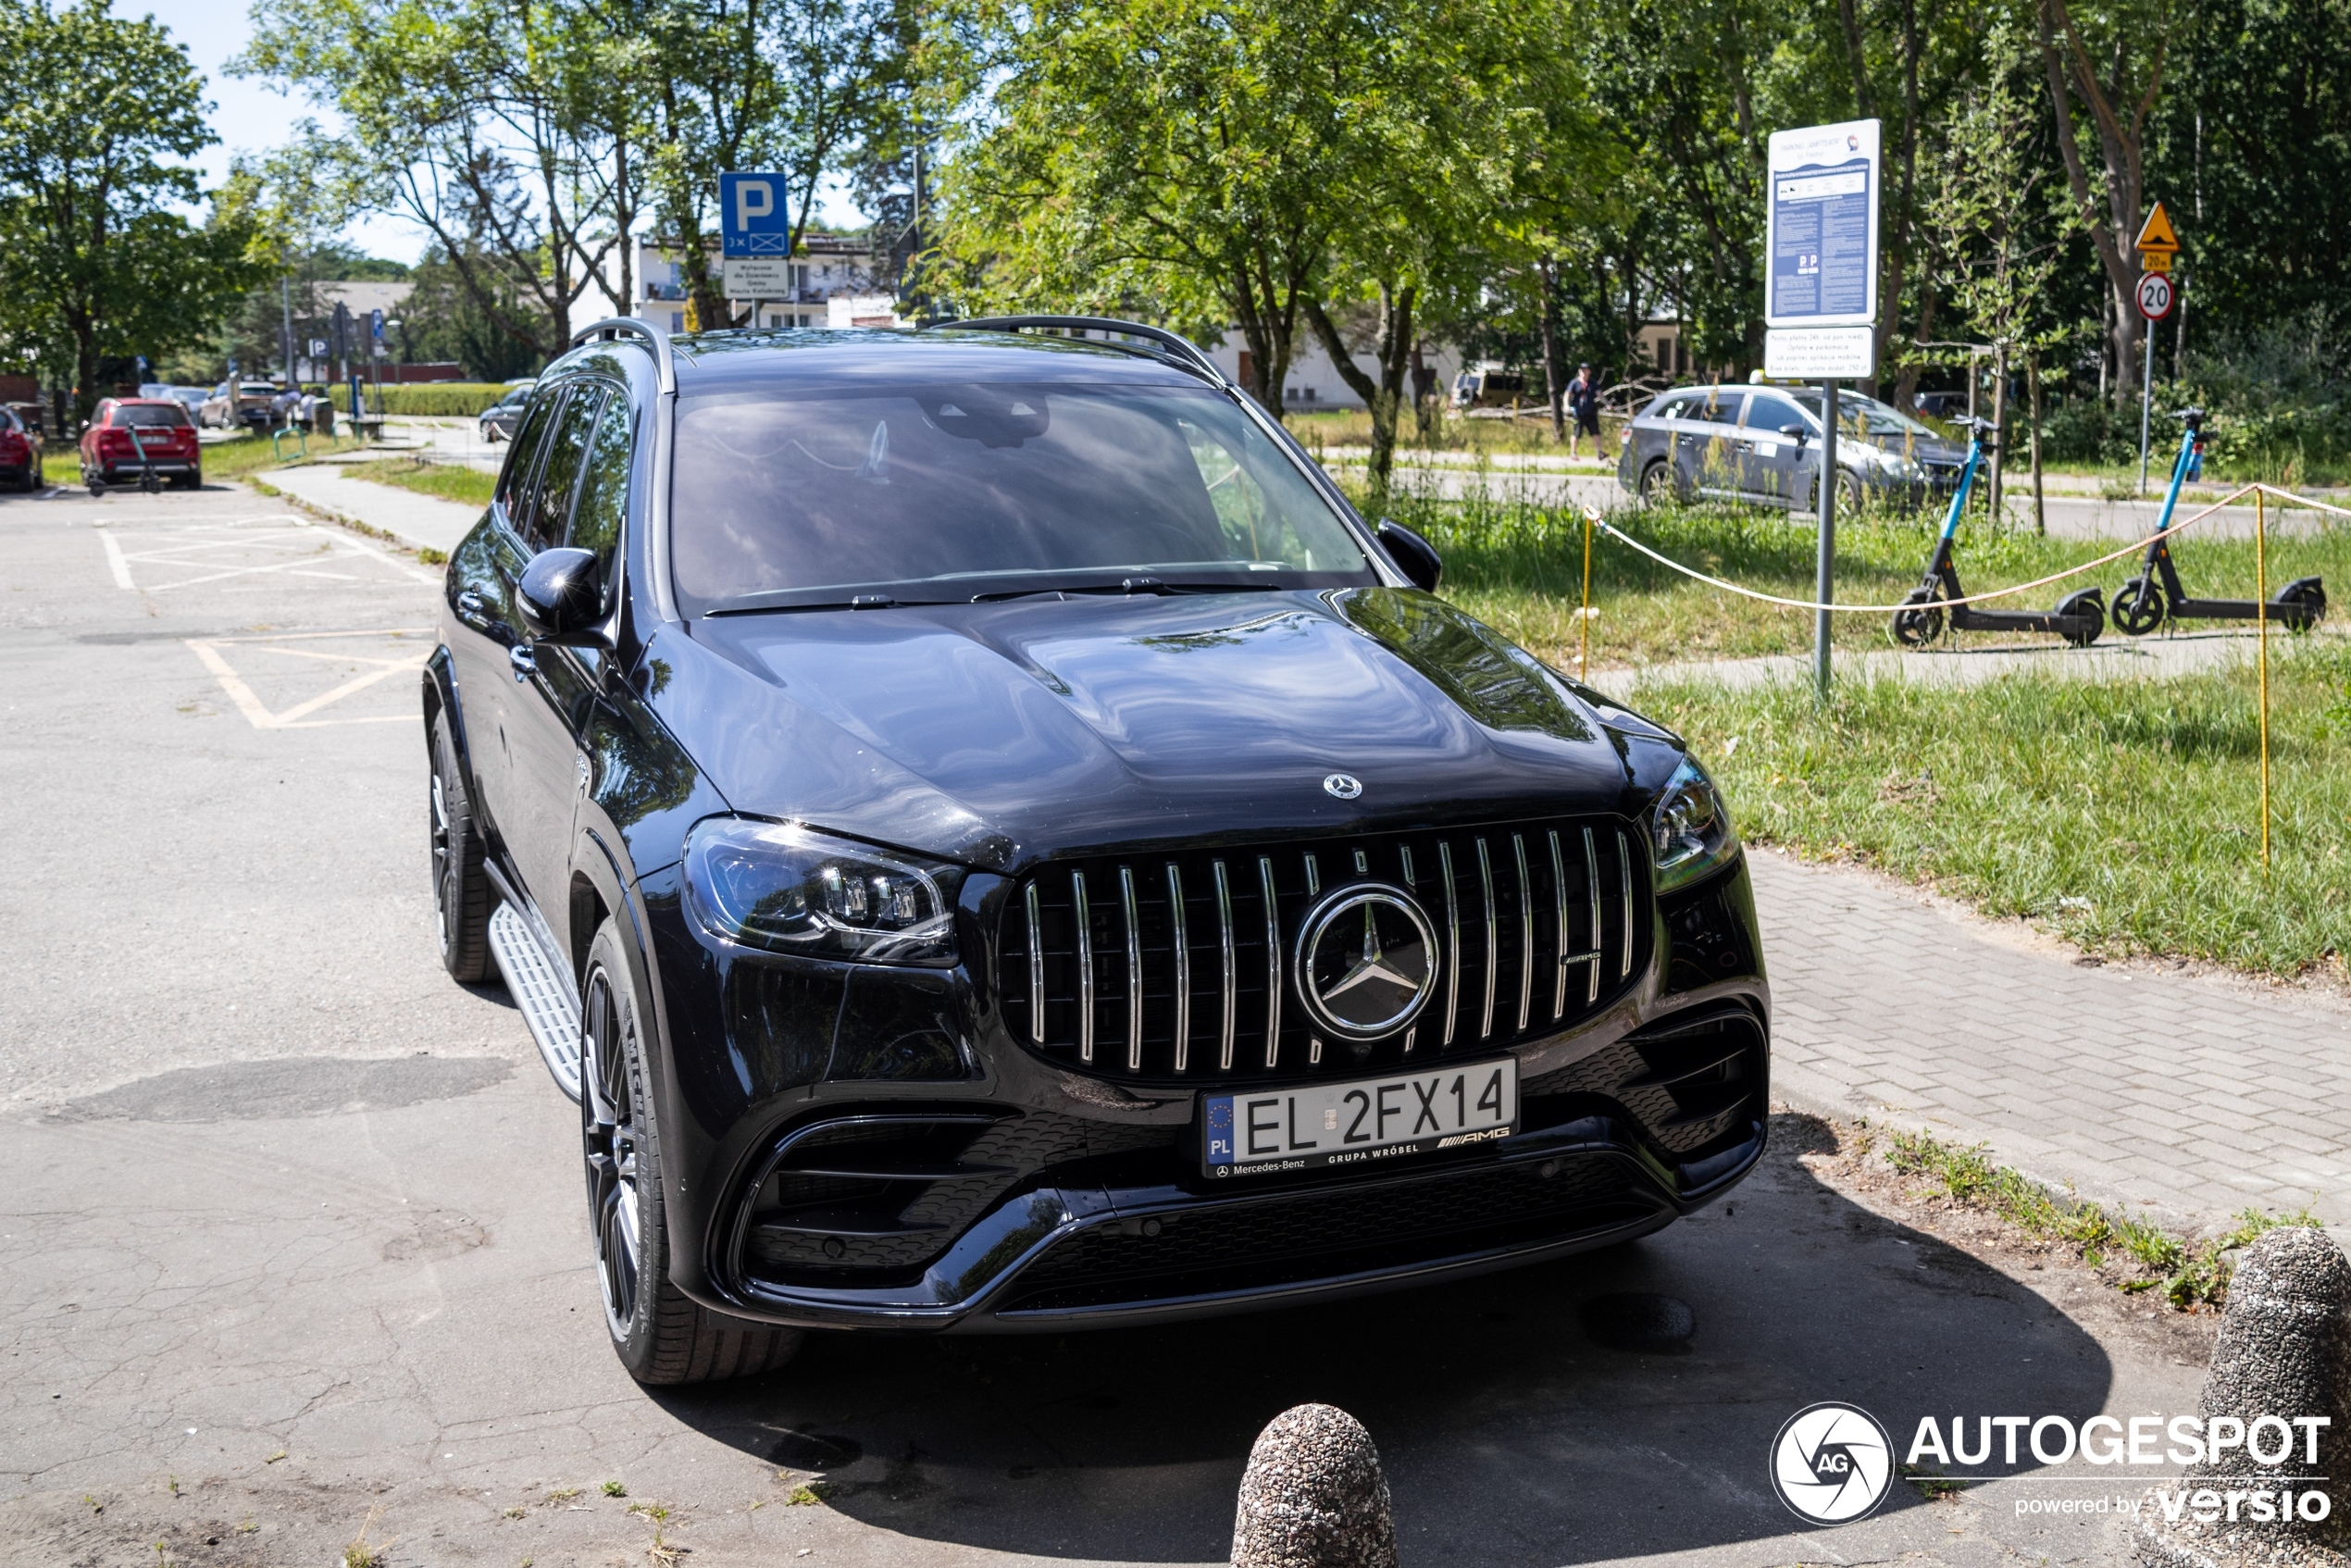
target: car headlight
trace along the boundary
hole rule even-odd
[[[825,835],[798,825],[738,818],[710,818],[694,826],[683,855],[687,903],[703,928],[728,940],[776,952],[832,960],[945,967],[957,962],[952,902],[963,875],[961,868]]]
[[[1660,797],[1652,815],[1651,835],[1658,891],[1662,892],[1694,880],[1726,863],[1740,847],[1726,803],[1704,770],[1686,755]]]

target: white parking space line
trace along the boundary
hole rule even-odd
[[[413,567],[378,548],[303,517],[276,514],[267,516],[218,519],[165,529],[160,542],[134,536],[132,548],[125,549],[110,527],[98,529],[116,584],[126,591],[161,592],[240,578],[281,573],[345,581],[359,580],[351,574],[323,568],[320,558],[351,563],[369,562],[409,580],[437,585],[440,576]],[[249,554],[255,551],[300,552],[288,559],[251,564]],[[247,563],[231,565],[220,559],[224,552],[247,552]],[[175,570],[196,572],[167,580],[141,582],[141,577],[168,576]],[[260,530],[271,526],[291,530],[279,540]]]
[[[126,557],[111,533],[101,532],[100,537],[106,551],[112,574],[118,587],[130,591],[136,591]]]
[[[295,647],[289,644],[363,638],[429,637],[429,628],[399,628],[352,631],[292,633],[269,636],[182,640],[215,678],[249,723],[257,729],[284,729],[395,722],[417,722],[417,713],[315,719],[309,716],[394,676],[422,670],[430,650],[388,657],[353,653],[346,648],[332,650]],[[280,711],[272,711],[228,659],[222,649],[377,667]]]

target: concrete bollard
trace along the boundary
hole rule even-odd
[[[1239,1492],[1231,1559],[1232,1568],[1397,1568],[1398,1560],[1389,1492],[1371,1436],[1355,1417],[1329,1405],[1306,1403],[1278,1415],[1256,1438]]]
[[[2283,1226],[2257,1238],[2235,1270],[2198,1410],[2208,1435],[2220,1423],[2233,1441],[2222,1454],[2191,1469],[2180,1487],[2190,1501],[2174,1523],[2152,1499],[2140,1518],[2139,1556],[2160,1568],[2249,1568],[2351,1562],[2337,1553],[2351,1542],[2351,1488],[2340,1467],[2351,1459],[2351,1263],[2322,1230]],[[2246,1494],[2306,1493],[2314,1489],[2330,1494],[2323,1519],[2310,1520],[2305,1504],[2292,1520],[2253,1518]],[[2293,1440],[2281,1449],[2281,1423],[2297,1416],[2332,1418],[2318,1433],[2315,1463],[2307,1451],[2308,1429],[2288,1426]],[[2239,1522],[2198,1522],[2193,1514],[2237,1494]],[[2332,1476],[2329,1482],[2296,1483],[2295,1476]]]

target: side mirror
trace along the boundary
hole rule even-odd
[[[515,597],[516,612],[529,641],[533,643],[575,644],[597,641],[594,629],[603,618],[603,586],[596,558],[590,551],[569,548],[550,548],[535,556],[518,580]]]
[[[1442,566],[1441,557],[1433,546],[1418,533],[1392,520],[1384,519],[1376,526],[1375,535],[1394,564],[1416,586],[1426,591],[1435,591],[1441,578]]]
[[[1801,424],[1789,424],[1779,427],[1779,434],[1792,439],[1799,451],[1804,447],[1809,436],[1809,427]]]

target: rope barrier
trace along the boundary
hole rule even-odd
[[[2233,492],[2186,518],[2089,562],[2032,581],[1952,599],[1935,599],[1926,603],[1938,607],[1985,602],[2019,594],[2085,573],[2142,550],[2158,539],[2176,534],[2219,512],[2247,494],[2275,496],[2284,503],[2351,517],[2351,508],[2332,505],[2258,482]],[[1670,558],[1618,529],[1589,505],[1585,511],[1586,521],[1661,565],[1708,585],[1759,601],[1793,608],[1869,614],[1886,614],[1926,607],[1922,604],[1860,605],[1798,600],[1761,592],[1702,572]]]

